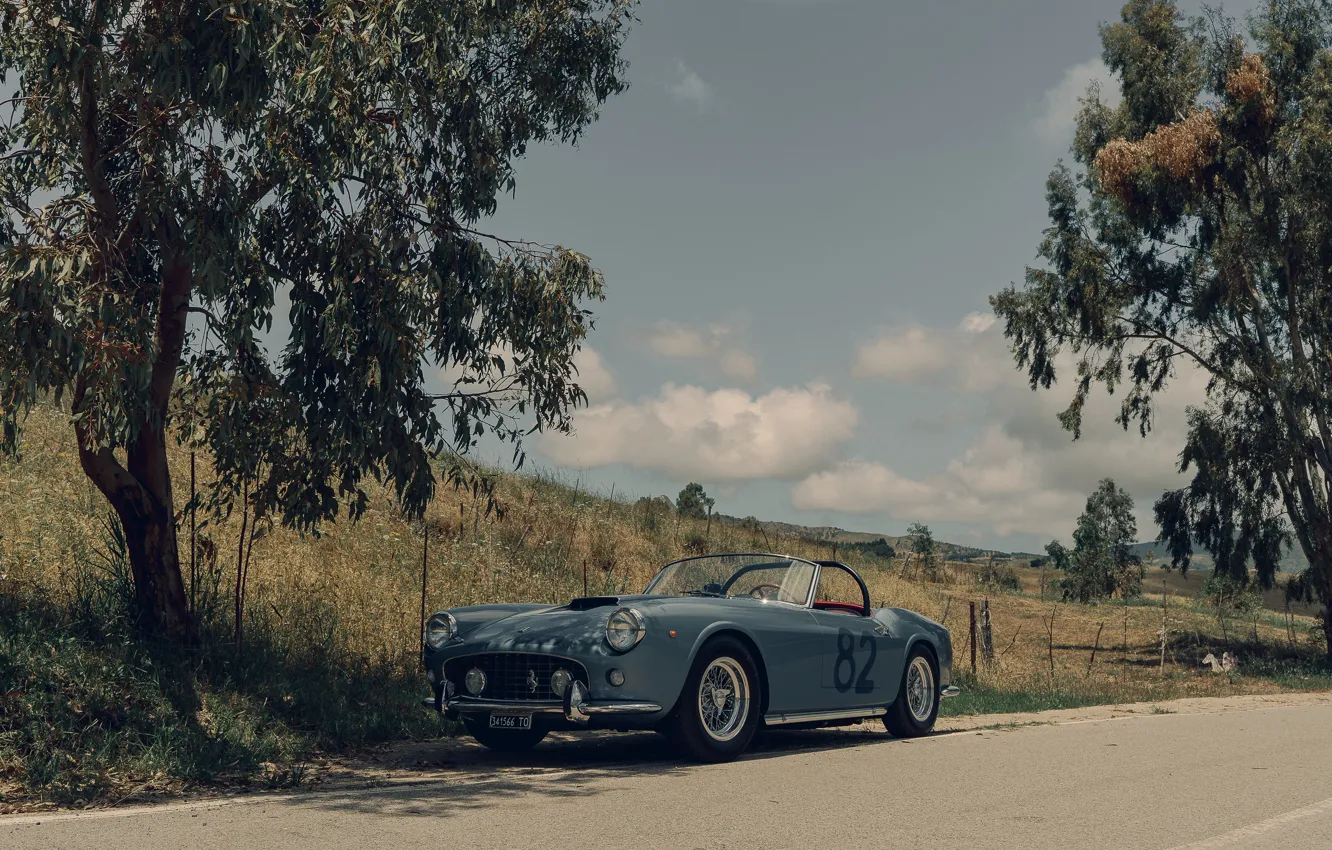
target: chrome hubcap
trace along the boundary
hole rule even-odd
[[[711,662],[704,672],[700,682],[698,697],[699,716],[704,729],[711,738],[717,741],[729,741],[739,734],[747,716],[750,703],[749,683],[743,668],[738,661],[729,657],[720,657]]]
[[[932,713],[936,690],[934,684],[934,676],[933,671],[927,659],[919,656],[912,660],[907,672],[906,681],[906,693],[909,710],[916,721],[923,723],[928,721]]]

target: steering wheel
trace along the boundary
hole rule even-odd
[[[782,588],[778,585],[770,583],[764,583],[752,587],[749,593],[752,597],[764,600],[776,599]]]

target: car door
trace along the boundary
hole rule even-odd
[[[900,675],[900,657],[904,650],[904,638],[893,634],[883,623],[867,615],[869,600],[861,585],[845,567],[823,565],[812,613],[818,628],[822,660],[820,683],[820,708],[825,710],[884,706],[893,698]]]

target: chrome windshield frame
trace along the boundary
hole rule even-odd
[[[662,567],[649,583],[643,592],[644,595],[652,595],[651,591],[667,570],[679,564],[706,559],[733,558],[766,558],[804,563],[812,568],[810,583],[807,589],[806,600],[803,605],[776,599],[762,601],[766,603],[775,603],[806,610],[812,609],[815,598],[822,567],[818,562],[797,556],[778,553],[750,552],[746,553],[718,553],[680,558],[670,562]]]

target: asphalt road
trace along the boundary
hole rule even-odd
[[[187,848],[315,850],[391,848],[571,848],[803,848],[1149,848],[1153,850],[1299,850],[1332,846],[1332,704],[1259,705],[1198,713],[1188,710],[1106,719],[1106,712],[1061,713],[1054,724],[959,732],[900,742],[879,733],[824,731],[767,735],[752,755],[732,764],[701,766],[675,761],[662,740],[650,734],[550,741],[521,761],[479,754],[419,771],[400,769],[382,776],[383,787],[227,798],[136,809],[0,818],[0,848],[110,848],[116,850]]]

